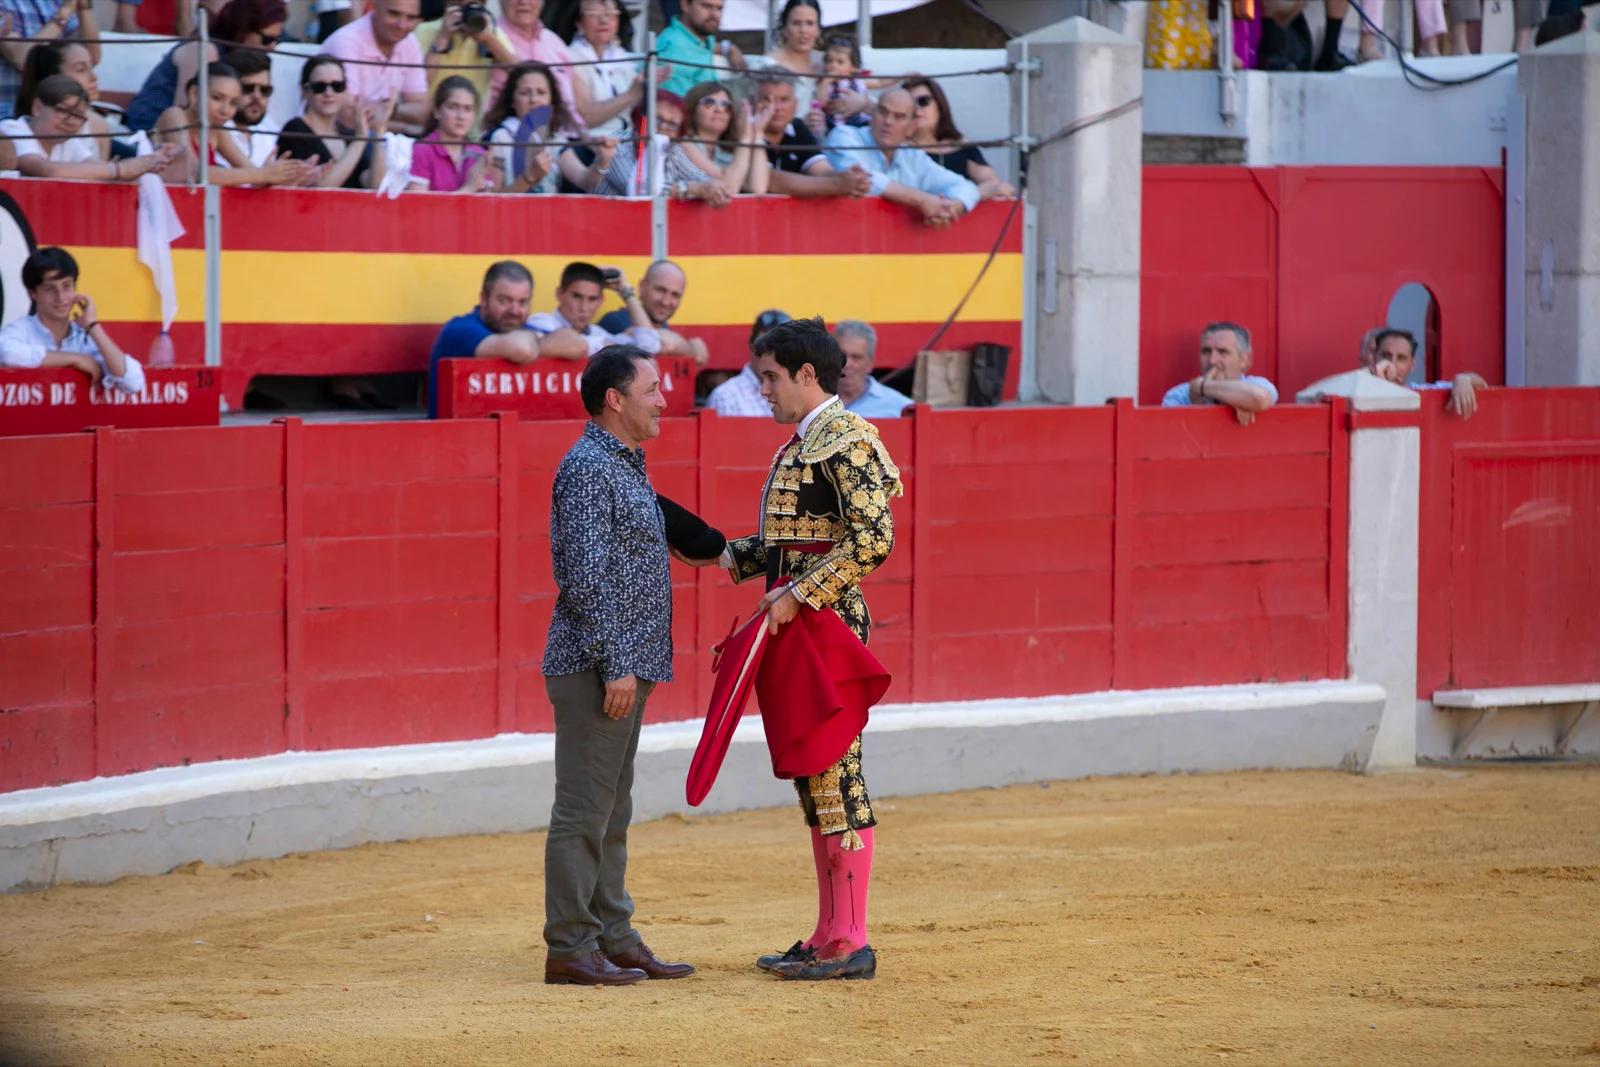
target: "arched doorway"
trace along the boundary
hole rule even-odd
[[[1418,358],[1408,380],[1416,384],[1440,380],[1441,321],[1439,305],[1431,290],[1421,283],[1411,282],[1400,287],[1390,300],[1385,320],[1387,327],[1409,331],[1418,343]]]

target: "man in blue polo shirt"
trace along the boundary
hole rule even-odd
[[[879,382],[871,373],[875,360],[877,336],[873,327],[863,321],[846,319],[838,322],[833,331],[834,338],[845,355],[845,363],[839,379],[837,395],[847,409],[870,420],[899,417],[913,402],[910,398]]]
[[[1200,336],[1199,375],[1168,390],[1162,401],[1163,407],[1220,404],[1231,406],[1240,425],[1249,425],[1257,414],[1275,405],[1279,397],[1276,387],[1266,378],[1249,374],[1252,358],[1250,332],[1244,327],[1234,322],[1221,321],[1208,324]]]
[[[671,75],[661,87],[682,97],[699,82],[720,80],[718,66],[719,56],[733,69],[744,70],[747,62],[741,51],[729,41],[718,42],[714,35],[720,26],[725,0],[684,0],[680,12],[657,38],[656,46],[660,62],[671,65]]]
[[[441,359],[468,358],[504,359],[521,364],[529,363],[539,356],[538,335],[525,327],[529,314],[534,285],[532,274],[518,262],[508,260],[493,263],[485,274],[478,307],[446,323],[435,342],[430,357],[428,395],[429,418],[438,418],[438,364]]]

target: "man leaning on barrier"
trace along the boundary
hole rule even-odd
[[[479,305],[471,311],[447,322],[436,339],[430,358],[428,393],[429,418],[438,418],[439,360],[459,358],[505,359],[520,364],[531,362],[540,355],[538,334],[526,327],[534,285],[532,274],[519,262],[504,260],[492,264],[484,276]]]
[[[0,330],[0,367],[25,369],[67,367],[83,371],[93,384],[131,394],[141,393],[146,385],[142,366],[136,359],[125,354],[100,324],[97,306],[91,297],[77,290],[79,267],[71,255],[57,246],[37,249],[24,261],[20,275],[37,313],[14,320]]]
[[[1213,404],[1225,404],[1232,408],[1240,425],[1250,425],[1257,415],[1277,403],[1277,388],[1266,378],[1249,374],[1252,358],[1250,332],[1244,327],[1226,320],[1208,324],[1201,333],[1199,360],[1201,373],[1189,381],[1173,387],[1163,396],[1162,407]]]

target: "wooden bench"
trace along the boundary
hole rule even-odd
[[[1431,701],[1437,709],[1477,713],[1475,717],[1452,743],[1452,758],[1460,759],[1472,742],[1501,709],[1568,706],[1576,705],[1577,709],[1558,730],[1554,755],[1567,756],[1570,741],[1583,723],[1600,705],[1600,683],[1586,684],[1435,691]]]

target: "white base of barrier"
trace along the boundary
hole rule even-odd
[[[553,791],[554,735],[505,735],[477,741],[282,755],[188,766],[0,795],[0,891],[158,874],[196,860],[215,865],[382,841],[541,829],[547,824]],[[1386,699],[1381,687],[1349,681],[1201,688],[883,707],[874,713],[865,741],[868,779],[875,796],[914,795],[1100,775],[1205,772],[1260,768],[1363,768]],[[712,794],[698,810],[686,807],[683,783],[703,726],[700,721],[647,725],[639,745],[634,793],[636,822],[680,812],[714,813],[795,803],[791,784],[773,779],[759,719],[741,722]]]
[[[1418,760],[1440,763],[1516,759],[1589,760],[1600,758],[1600,707],[1590,695],[1594,687],[1529,687],[1519,700],[1516,690],[1485,690],[1484,694],[1503,694],[1476,705],[1439,707],[1427,700],[1416,701]],[[1542,699],[1546,694],[1558,698],[1568,695],[1571,699]]]

